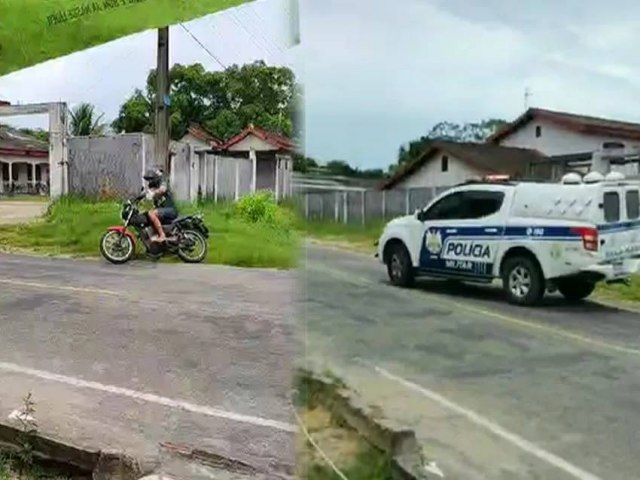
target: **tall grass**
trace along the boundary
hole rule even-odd
[[[285,208],[276,205],[272,200],[263,195],[256,200],[245,200],[268,204],[264,209],[274,212],[269,218],[243,215],[241,204],[215,204],[211,202],[204,202],[197,205],[179,204],[180,215],[201,212],[211,233],[209,241],[209,253],[206,259],[207,263],[247,267],[292,268],[296,266],[299,246],[299,236],[294,227],[293,214]],[[99,239],[108,226],[121,224],[120,214],[121,203],[113,201],[97,201],[76,197],[65,197],[51,204],[43,219],[34,223],[0,227],[0,245],[6,250],[28,250],[48,254],[64,254],[80,257],[99,257]]]

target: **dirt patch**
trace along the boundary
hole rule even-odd
[[[0,225],[6,225],[26,223],[36,220],[42,216],[46,211],[47,207],[47,203],[43,202],[15,201],[0,201]]]

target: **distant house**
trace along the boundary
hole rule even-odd
[[[236,135],[218,145],[216,149],[229,152],[247,152],[252,149],[258,152],[270,152],[291,153],[296,150],[296,145],[291,139],[276,133],[257,127],[252,124]]]
[[[182,198],[194,200],[200,195],[217,199],[237,199],[244,194],[259,190],[271,190],[278,200],[292,195],[293,154],[298,147],[290,138],[250,125],[224,142],[216,138],[200,127],[192,126],[185,137],[177,142],[172,142],[173,157],[170,163],[170,175],[177,195]],[[177,154],[186,148],[191,152],[190,157],[186,164],[177,159]]]
[[[463,143],[436,140],[432,142],[424,153],[418,159],[404,166],[382,185],[381,189],[386,190],[394,188],[441,187],[453,186],[473,178],[498,174],[509,175],[513,177],[528,177],[531,166],[545,160],[544,156],[538,150],[503,146],[487,143]]]
[[[0,125],[0,193],[18,192],[25,193],[34,193],[47,190],[49,183],[49,144],[32,137],[6,125]]]
[[[206,130],[205,128],[198,124],[192,123],[189,127],[186,134],[180,139],[180,142],[189,144],[201,149],[214,147],[223,143],[223,141]]]
[[[539,165],[538,172],[542,175],[546,169],[548,175],[556,180],[564,172],[570,170],[586,170],[592,165],[593,152],[612,150],[624,150],[628,152],[640,152],[640,124],[576,114],[535,108],[530,108],[523,114],[488,138],[487,142],[495,145],[533,149],[537,150],[548,157],[545,163]],[[637,166],[633,165],[635,172],[628,173],[637,173]]]
[[[292,156],[297,148],[296,144],[290,139],[277,133],[268,131],[250,124],[248,127],[219,145],[212,148],[219,155],[244,158],[250,158],[253,151],[256,155],[256,190],[269,189],[275,191],[277,183],[279,189],[284,189],[284,196],[288,196],[290,192],[293,163]],[[275,182],[278,174],[281,181]]]

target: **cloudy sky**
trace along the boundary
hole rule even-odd
[[[0,98],[15,103],[66,101],[70,106],[82,102],[91,102],[110,121],[116,117],[120,106],[136,87],[144,88],[148,71],[155,67],[157,33],[153,30],[119,39],[94,48],[79,52],[0,77]],[[191,35],[180,26],[170,27],[170,64],[178,63],[187,64],[200,62],[209,70],[220,70],[224,68],[212,57],[218,58],[223,65],[240,64],[260,59],[275,65],[287,65],[291,60],[292,52],[287,51],[287,17],[282,13],[288,11],[288,0],[258,0],[233,9],[204,17],[184,24],[211,54],[198,44]],[[19,126],[33,126],[47,128],[47,115],[10,117],[3,121]]]
[[[394,161],[400,144],[424,134],[438,121],[475,121],[490,117],[512,118],[523,112],[525,87],[532,89],[529,105],[640,122],[640,110],[635,102],[640,96],[640,31],[637,27],[640,5],[636,0],[535,0],[301,0],[300,13],[302,45],[291,51],[285,50],[285,0],[259,0],[248,5],[188,23],[188,27],[224,64],[241,63],[263,57],[271,64],[290,64],[305,85],[306,153],[324,160],[343,159],[361,167],[383,167]],[[148,70],[155,65],[155,32],[146,32],[0,78],[0,98],[24,102],[64,100],[72,104],[82,101],[92,102],[112,120],[119,106],[135,87],[143,86]],[[222,68],[184,31],[178,27],[172,28],[171,62],[200,62],[212,70]]]
[[[640,122],[640,110],[636,103],[640,96],[640,30],[636,21],[640,16],[640,3],[636,0],[536,0],[322,0],[302,0],[301,23],[306,103],[306,147],[311,155],[348,160],[362,167],[384,166],[395,160],[399,144],[424,134],[436,123],[443,120],[462,122],[492,117],[514,118],[524,110],[525,87],[532,89],[531,106],[599,115]]]

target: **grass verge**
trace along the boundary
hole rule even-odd
[[[16,202],[37,203],[46,203],[50,200],[48,196],[34,195],[6,195],[4,196],[0,196],[0,202]]]
[[[386,221],[380,220],[365,225],[357,224],[348,224],[326,221],[316,221],[300,222],[299,228],[308,238],[328,244],[364,253],[373,253],[375,250],[374,242],[379,238]]]
[[[199,206],[179,205],[180,213],[184,215],[198,211],[203,213],[211,234],[209,240],[209,253],[205,263],[247,267],[258,267],[288,269],[296,266],[299,246],[299,237],[295,230],[292,214],[285,208],[273,206],[274,216],[266,221],[261,218],[246,218],[238,214],[237,205],[205,203]],[[99,239],[108,226],[121,224],[120,213],[120,203],[111,201],[90,201],[78,198],[64,198],[52,204],[42,220],[27,224],[0,226],[0,244],[7,251],[28,251],[51,255],[67,255],[77,257],[99,257]]]
[[[635,303],[640,302],[640,275],[632,275],[630,279],[630,285],[616,284],[611,285],[599,284],[595,292],[595,298],[601,299],[605,301],[628,303]]]

